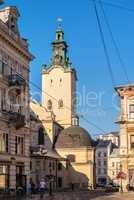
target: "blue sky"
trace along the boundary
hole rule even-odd
[[[95,123],[99,127],[107,132],[119,129],[114,123],[118,114],[118,110],[115,105],[118,103],[118,98],[114,97],[114,107],[112,103],[113,89],[102,45],[100,38],[92,2],[89,0],[81,1],[83,0],[55,0],[37,0],[39,1],[31,0],[5,0],[5,5],[14,5],[18,7],[21,15],[19,22],[20,30],[23,37],[28,38],[30,46],[30,51],[35,55],[36,59],[31,64],[31,80],[40,86],[41,80],[41,65],[50,63],[51,49],[50,43],[54,40],[56,27],[56,19],[60,16],[63,20],[63,27],[65,34],[65,38],[69,45],[69,54],[74,67],[76,68],[78,75],[78,92],[82,94],[86,91],[86,95],[90,93],[90,95],[97,95],[97,101],[93,102],[94,108],[83,103],[78,109],[80,113],[86,117],[90,121]],[[133,24],[134,12],[130,12],[104,5],[104,8],[107,15],[116,41],[118,45],[127,70],[130,82],[134,82],[134,58],[133,54],[134,50],[134,26]],[[116,85],[127,83],[109,35],[100,9],[98,9],[103,26],[106,42],[112,65]],[[134,8],[134,0],[125,1],[127,0],[106,0],[105,1],[114,3],[130,8]],[[99,134],[101,131],[92,126],[83,120],[81,120],[81,124],[88,129],[91,134]],[[31,91],[38,90],[34,88],[31,88]]]

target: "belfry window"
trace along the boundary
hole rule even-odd
[[[59,110],[61,108],[63,108],[63,100],[61,98],[58,102],[58,106]]]
[[[129,107],[129,115],[130,119],[134,119],[134,104],[130,104]]]
[[[58,40],[62,39],[61,38],[61,35],[59,33],[58,35]]]
[[[45,141],[44,134],[44,130],[41,126],[38,131],[38,145],[44,145]]]
[[[48,100],[47,107],[48,110],[52,110],[52,101],[50,100]]]

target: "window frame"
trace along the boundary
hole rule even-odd
[[[130,119],[134,119],[134,103],[130,104],[129,105],[129,117]]]
[[[130,147],[132,149],[134,149],[134,142],[131,142],[132,141],[131,138],[134,137],[134,135],[130,135]]]

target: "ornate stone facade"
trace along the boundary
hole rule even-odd
[[[0,10],[0,188],[4,188],[9,187],[15,190],[18,186],[22,186],[25,190],[29,180],[30,174],[29,143],[30,145],[29,116],[29,83],[28,85],[29,77],[29,64],[33,57],[29,52],[28,47],[27,41],[21,38],[17,24],[19,13],[16,7],[7,7]]]
[[[124,176],[124,178],[122,181],[123,186],[124,190],[128,189],[129,188],[134,188],[134,85],[125,85],[123,86],[117,87],[116,90],[120,98],[120,102],[121,110],[119,118],[117,120],[118,125],[119,123],[120,129],[120,145],[119,149],[118,149],[112,153],[109,159],[110,167],[111,171],[109,175],[111,175],[110,176],[112,180],[112,171],[115,179],[120,185],[121,183],[119,179],[117,181],[117,176],[119,172],[123,172]],[[117,169],[115,174],[113,170],[117,165]]]

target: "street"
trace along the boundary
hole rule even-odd
[[[54,194],[52,197],[45,196],[43,199],[46,200],[91,200],[89,199],[98,200],[134,200],[134,193],[130,192],[131,193],[122,193],[124,194],[116,193],[111,194],[109,193],[92,193],[92,194],[86,191],[82,192],[63,192]],[[35,196],[31,199],[35,200],[39,200],[39,197]],[[25,199],[28,200],[29,200],[29,198]]]

